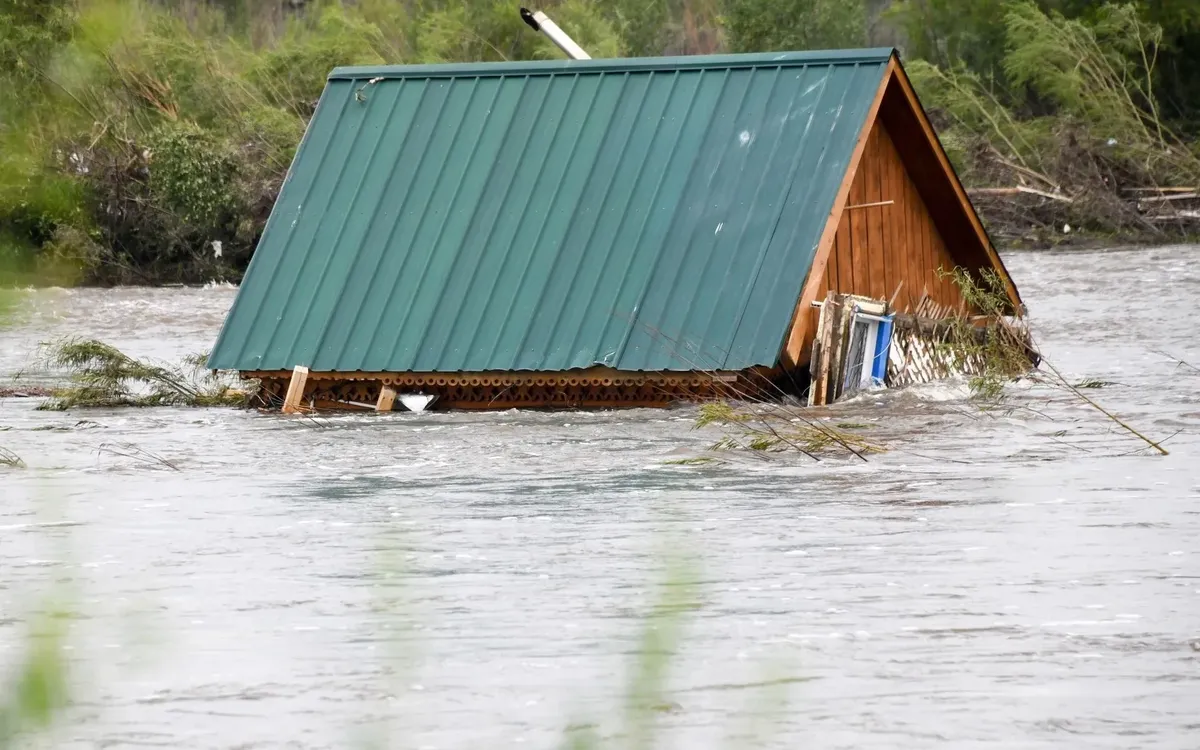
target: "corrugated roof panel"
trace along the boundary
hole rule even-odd
[[[316,371],[404,371],[565,370],[601,364],[624,370],[738,369],[775,363],[822,231],[891,51],[829,53],[337,70],[330,80],[212,356],[211,368],[272,371],[306,364]]]
[[[751,284],[743,290],[741,298],[728,300],[738,318],[735,335],[726,350],[732,361],[752,356],[768,347],[780,348],[788,330],[778,331],[778,319],[786,314],[789,325],[800,295],[792,280],[799,278],[803,284],[815,256],[822,232],[833,206],[833,199],[847,171],[852,152],[873,99],[862,94],[873,78],[869,69],[837,67],[832,69],[805,129],[801,147],[796,150],[787,194],[782,198],[780,218],[755,263]],[[785,300],[790,304],[786,313],[781,305]]]

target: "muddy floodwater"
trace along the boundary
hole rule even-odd
[[[55,747],[292,748],[410,747],[421,748],[561,747],[584,726],[619,747],[634,656],[669,560],[686,555],[698,584],[668,671],[656,745],[663,747],[952,748],[1195,748],[1200,739],[1200,372],[1171,358],[1200,365],[1200,246],[1009,255],[1006,260],[1029,306],[1043,352],[1070,380],[1105,384],[1085,392],[1172,451],[1156,458],[1076,400],[1046,389],[1017,387],[1008,413],[979,414],[953,383],[864,396],[825,414],[893,447],[871,460],[738,457],[712,465],[678,465],[722,436],[693,428],[694,408],[599,413],[373,414],[308,419],[221,409],[35,411],[34,399],[0,399],[0,444],[20,454],[29,468],[0,470],[0,677],[11,669],[25,647],[26,623],[49,591],[65,597],[73,614],[66,654],[76,704],[46,743]],[[211,347],[235,289],[193,288],[29,291],[0,330],[0,378],[27,368],[38,341],[69,334],[101,338],[134,355],[173,359]]]

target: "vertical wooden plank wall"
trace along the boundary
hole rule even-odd
[[[954,282],[938,277],[939,266],[949,271],[955,264],[896,148],[883,123],[878,121],[870,134],[841,219],[826,268],[824,289],[888,300],[902,283],[895,305],[900,312],[915,310],[924,293],[941,304],[958,308],[962,299]],[[852,207],[893,200],[891,205],[863,208]]]

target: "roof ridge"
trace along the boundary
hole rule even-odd
[[[874,48],[732,54],[625,58],[599,58],[587,60],[552,60],[361,66],[346,66],[335,68],[328,76],[328,80],[396,78],[467,77],[596,72],[630,72],[664,70],[693,70],[758,67],[877,63],[886,62],[896,51],[891,47]]]

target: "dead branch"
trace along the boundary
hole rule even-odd
[[[1068,196],[1048,192],[1025,186],[1017,186],[1013,187],[991,188],[972,188],[967,191],[970,196],[1012,196],[1020,194],[1028,194],[1066,203],[1073,203],[1074,199]]]

